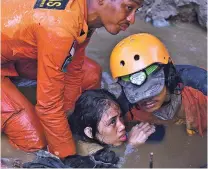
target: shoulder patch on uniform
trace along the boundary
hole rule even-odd
[[[69,54],[66,58],[63,64],[61,69],[63,73],[64,72],[67,72],[67,68],[68,64],[70,64],[73,58],[75,51],[74,44],[76,43],[73,43],[71,48],[69,52]]]
[[[50,9],[63,10],[65,9],[67,4],[69,1],[70,0],[36,0],[36,2],[34,6],[34,8],[43,8]]]

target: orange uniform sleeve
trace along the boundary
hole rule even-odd
[[[85,53],[85,49],[89,41],[89,39],[84,42],[84,43],[76,45],[76,51],[73,57],[73,59],[71,63],[67,66],[67,72],[65,76],[65,91],[68,91],[64,93],[64,98],[65,98],[64,102],[65,102],[64,108],[66,111],[71,110],[73,110],[75,105],[74,105],[76,100],[77,100],[80,95],[82,91],[81,84],[84,77],[84,73],[82,67],[84,63]]]
[[[39,117],[44,128],[44,130],[48,144],[49,151],[56,155],[60,157],[64,157],[75,154],[75,146],[69,126],[66,115],[63,108],[64,100],[64,88],[65,84],[64,81],[65,73],[61,69],[64,62],[67,56],[72,45],[74,40],[73,36],[59,36],[56,31],[45,30],[44,28],[40,28],[38,35],[38,59],[37,92],[37,101],[36,110]]]

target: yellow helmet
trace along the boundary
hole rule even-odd
[[[119,77],[131,74],[139,71],[153,64],[154,63],[167,64],[169,60],[170,57],[168,52],[166,48],[162,42],[157,38],[154,36],[150,34],[145,33],[141,33],[139,34],[135,34],[128,37],[119,42],[114,48],[111,54],[110,59],[110,68],[113,78]]]

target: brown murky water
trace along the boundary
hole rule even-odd
[[[124,157],[126,161],[122,167],[128,168],[132,167],[133,168],[149,168],[149,156],[152,151],[154,155],[153,158],[153,167],[156,168],[198,168],[203,165],[207,163],[207,140],[206,135],[203,139],[199,136],[187,136],[184,126],[171,125],[171,126],[166,127],[166,134],[164,139],[162,142],[154,143],[149,143],[142,145],[134,152]],[[116,150],[122,157],[125,146],[121,149]]]
[[[119,42],[122,39],[131,34],[142,32],[149,32],[159,37],[166,45],[175,63],[180,64],[191,64],[203,67],[207,67],[207,37],[206,32],[197,26],[189,24],[178,24],[171,27],[163,28],[153,28],[151,25],[137,19],[135,24],[129,28],[127,32],[123,32],[115,36],[109,34],[103,29],[96,30],[87,49],[87,55],[95,60],[102,65],[104,71],[110,71],[108,66],[110,53],[115,44]],[[149,168],[149,153],[154,152],[154,168],[193,168],[197,168],[207,163],[207,137],[202,138],[199,136],[187,136],[185,130],[184,126],[171,125],[171,126],[166,127],[166,135],[163,141],[159,143],[149,144],[142,145],[138,150],[124,157],[123,152],[125,151],[125,146],[116,149],[117,153],[122,157],[123,157],[125,162],[122,167],[135,168]],[[10,146],[5,135],[2,135],[1,140],[1,158],[17,158],[24,161],[22,162],[30,161],[34,158],[33,154],[24,152],[17,150]],[[27,96],[29,100],[35,103],[35,88],[26,88],[28,89],[21,88],[21,91]]]

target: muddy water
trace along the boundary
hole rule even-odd
[[[125,164],[121,167],[130,168],[128,167],[137,168],[149,168],[149,156],[152,151],[153,153],[153,167],[156,168],[193,168],[191,167],[197,168],[201,166],[206,163],[207,157],[207,142],[206,135],[203,139],[199,136],[193,136],[191,137],[186,135],[185,128],[184,126],[171,125],[171,126],[166,127],[166,134],[164,140],[160,142],[154,143],[149,143],[142,145],[135,151],[127,156],[123,156],[124,147],[118,150],[116,150],[118,154],[125,158]]]
[[[207,67],[206,62],[207,64],[207,39],[206,32],[197,26],[189,24],[182,24],[172,25],[172,27],[162,28],[155,28],[148,24],[137,19],[136,24],[130,27],[127,32],[123,32],[115,36],[110,35],[103,29],[96,30],[87,49],[87,55],[95,60],[102,65],[104,71],[109,71],[108,65],[110,52],[115,44],[128,35],[141,32],[149,32],[159,37],[166,45],[175,63],[180,64],[191,64],[203,67]],[[199,136],[187,136],[185,130],[184,126],[178,126],[172,125],[167,127],[166,128],[166,135],[163,141],[159,143],[150,143],[143,145],[136,151],[124,157],[125,145],[116,150],[119,155],[123,157],[125,162],[122,167],[132,167],[136,168],[141,167],[149,167],[149,153],[154,152],[154,167],[159,168],[187,167],[186,168],[192,167],[197,168],[207,163],[207,137],[202,138]],[[1,157],[10,158],[18,158],[24,162],[29,161],[34,158],[34,155],[30,153],[26,153],[15,149],[8,144],[6,136],[2,135],[1,142]],[[26,89],[22,88],[21,91],[35,104],[35,88],[30,88]]]

